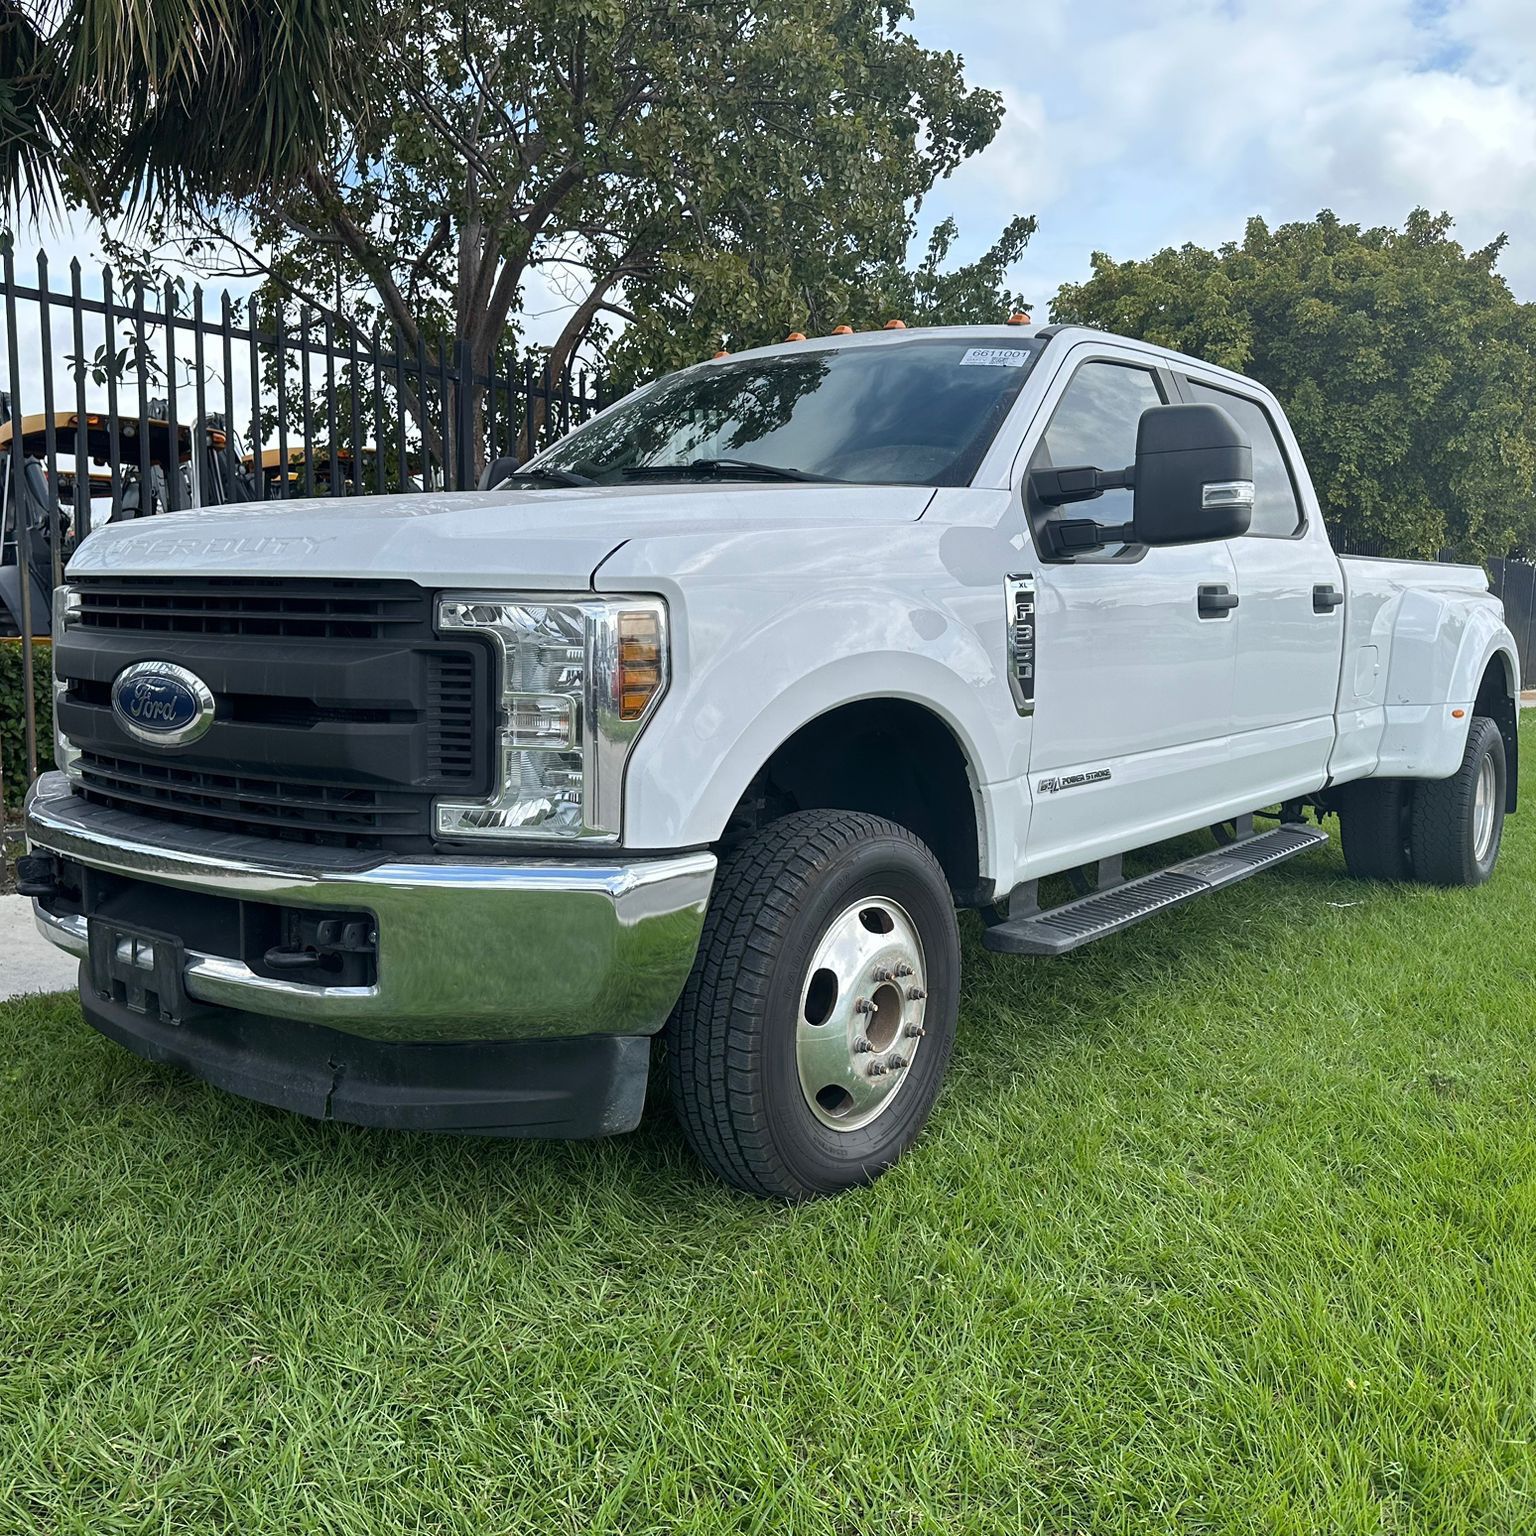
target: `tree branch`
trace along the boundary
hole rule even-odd
[[[372,283],[390,316],[412,348],[424,344],[423,335],[411,310],[395,282],[386,259],[348,212],[336,188],[312,169],[305,173],[305,184],[319,203],[344,244]]]

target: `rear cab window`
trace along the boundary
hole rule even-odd
[[[1254,510],[1248,537],[1290,538],[1302,531],[1303,518],[1296,486],[1269,412],[1256,400],[1182,374],[1178,382],[1188,402],[1215,404],[1230,413],[1249,438],[1252,447],[1255,494]]]

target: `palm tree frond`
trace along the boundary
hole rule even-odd
[[[125,201],[129,212],[173,211],[296,181],[320,156],[340,115],[357,122],[364,112],[371,84],[368,61],[382,29],[382,0],[42,0],[30,6],[0,0],[0,204],[54,202],[63,178],[88,180],[104,205]]]

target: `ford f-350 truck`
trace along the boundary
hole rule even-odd
[[[637,1124],[658,1038],[683,1132],[710,1168],[745,1190],[786,1199],[831,1192],[871,1179],[911,1146],[937,1097],[958,1024],[960,907],[979,911],[991,950],[1054,957],[1314,847],[1334,814],[1355,875],[1471,886],[1489,877],[1516,794],[1517,651],[1481,570],[1335,556],[1285,414],[1259,384],[1186,356],[1082,328],[1002,325],[831,336],[717,358],[642,387],[486,491],[223,508],[101,528],[75,554],[55,604],[57,764],[30,795],[22,879],[45,935],[78,958],[86,1020],[130,1049],[257,1100],[341,1122],[498,1135],[593,1136]],[[1209,849],[1129,880],[1121,856],[1204,828]],[[1042,905],[1041,879],[1066,872],[1078,894]]]

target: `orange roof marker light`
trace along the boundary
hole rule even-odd
[[[885,323],[884,329],[890,330],[907,328],[905,320],[899,319],[891,319]]]
[[[1016,311],[1008,317],[1007,324],[1012,325],[1027,325],[1031,323],[1031,317],[1029,313],[1022,311]]]
[[[797,331],[791,331],[786,338],[786,342],[798,342],[806,340],[805,333]]]
[[[841,324],[833,328],[831,335],[844,335],[853,334],[853,328],[846,324]]]
[[[716,360],[727,357],[731,355],[729,351],[725,349],[721,349],[712,354],[712,360]]]

